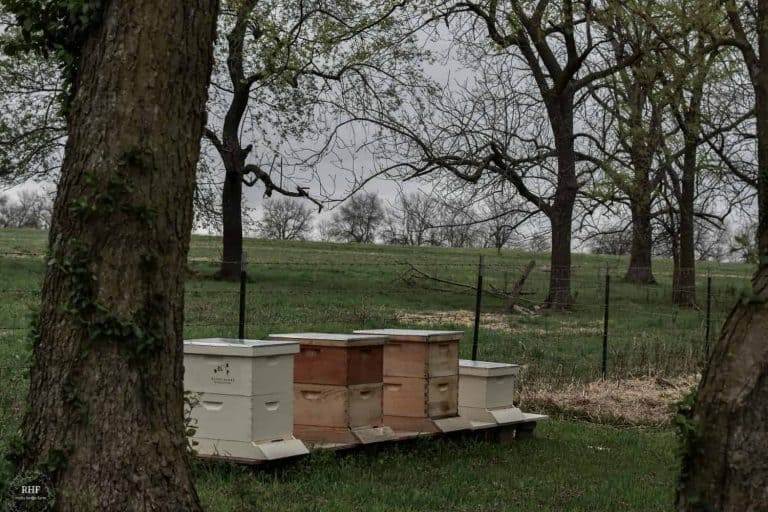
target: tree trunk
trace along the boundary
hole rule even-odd
[[[651,168],[653,157],[652,142],[649,134],[639,134],[633,138],[632,149],[632,161],[634,169],[634,178],[628,193],[630,201],[632,220],[632,241],[629,266],[625,277],[626,281],[637,284],[651,284],[656,282],[652,272],[652,230],[651,221],[652,199],[652,185],[650,181]],[[636,123],[641,123],[640,117],[638,114]],[[639,107],[635,110],[640,111]]]
[[[570,286],[571,270],[571,210],[563,208],[555,212],[551,220],[552,229],[551,240],[552,245],[549,291],[545,304],[548,309],[568,309],[573,303]]]
[[[232,87],[232,98],[224,119],[222,130],[222,143],[218,149],[226,171],[222,197],[223,249],[219,278],[232,281],[239,279],[241,267],[243,237],[242,228],[242,201],[243,173],[247,156],[251,150],[251,145],[243,150],[240,139],[240,128],[249,100],[251,86],[245,75],[243,50],[245,36],[247,32],[252,11],[258,2],[254,0],[247,0],[234,4],[236,8],[235,22],[227,36],[228,47],[227,66]]]
[[[673,290],[673,304],[684,307],[695,307],[696,303],[695,260],[695,241],[694,232],[695,228],[694,215],[695,185],[696,165],[697,167],[696,153],[697,149],[695,141],[686,142],[683,166],[683,174],[681,182],[681,194],[679,201],[680,218],[679,223],[679,258],[678,275],[675,281],[677,285]]]
[[[223,254],[218,277],[225,280],[234,281],[239,279],[241,268],[241,261],[243,246],[242,223],[242,180],[240,172],[227,170],[222,195]]]
[[[768,332],[768,205],[768,67],[765,63],[768,58],[768,0],[759,0],[757,7],[759,62],[750,71],[755,90],[757,135],[759,224],[758,233],[760,261],[758,270],[753,280],[752,296],[748,299],[740,299],[731,313],[709,360],[699,387],[688,428],[677,502],[679,510],[687,512],[710,510],[727,512],[768,510],[768,432],[765,425],[768,418],[768,344],[765,337]]]
[[[42,290],[42,304],[34,344],[28,407],[23,424],[23,448],[19,459],[22,475],[43,470],[56,490],[56,510],[172,511],[200,509],[187,458],[183,414],[183,348],[184,278],[192,221],[192,201],[211,65],[217,3],[213,0],[117,1],[107,1],[101,22],[90,34],[82,50],[75,96],[70,110],[69,131],[50,233],[50,258]]]
[[[652,270],[652,231],[650,215],[650,197],[644,197],[637,202],[639,203],[632,205],[632,242],[629,266],[625,278],[626,281],[637,284],[651,284],[656,282]]]
[[[768,415],[768,344],[765,337],[768,332],[768,266],[764,265],[754,280],[753,300],[741,300],[729,316],[700,383],[692,417],[689,421],[678,498],[678,508],[682,511],[749,511],[768,510],[768,432],[764,426]]]
[[[551,261],[549,290],[545,305],[549,309],[568,309],[573,303],[570,284],[571,274],[571,252],[572,218],[578,187],[575,168],[575,153],[573,133],[573,99],[569,93],[564,93],[563,97],[549,107],[549,115],[555,137],[556,150],[558,154],[558,177],[554,200],[548,214],[551,225]]]

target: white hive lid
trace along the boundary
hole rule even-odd
[[[387,336],[390,340],[397,341],[436,342],[451,341],[459,341],[464,335],[464,331],[430,330],[406,329],[371,329],[369,330],[356,330],[355,333],[359,334],[382,335]]]
[[[505,363],[459,359],[459,375],[468,375],[488,377],[493,377],[517,374],[521,365]]]
[[[184,340],[184,354],[193,354],[246,357],[255,357],[279,355],[294,354],[299,352],[299,346],[297,342],[291,341],[259,340],[221,338],[208,338],[204,339]]]
[[[379,335],[371,335],[332,333],[305,332],[299,333],[269,334],[269,340],[291,340],[295,342],[299,342],[303,345],[334,346],[342,346],[346,347],[361,346],[370,346],[383,345],[387,340],[387,336]]]

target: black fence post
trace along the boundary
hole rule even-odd
[[[246,291],[247,272],[246,271],[246,255],[244,252],[241,257],[240,282],[239,307],[239,339],[245,339],[245,313]]]
[[[477,279],[475,314],[472,351],[472,360],[477,360],[478,344],[479,330],[481,310],[483,278],[483,256],[480,254],[479,261]]]
[[[707,289],[706,312],[705,337],[705,358],[708,358],[710,347],[711,319],[711,310],[712,288],[712,277],[708,275],[707,278]]]
[[[610,294],[610,276],[608,268],[606,267],[604,300],[604,322],[603,329],[602,362],[602,376],[605,380],[607,376],[607,363],[608,341],[609,312]]]

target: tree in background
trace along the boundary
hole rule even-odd
[[[758,265],[758,241],[756,236],[758,223],[754,222],[748,225],[740,227],[733,235],[728,250],[729,254],[736,256],[741,262]]]
[[[313,123],[319,124],[324,132],[323,96],[336,94],[343,102],[346,95],[367,94],[386,95],[387,81],[418,74],[407,64],[420,52],[413,44],[404,4],[398,1],[371,2],[354,0],[349,2],[299,0],[288,2],[269,0],[225,1],[223,6],[217,56],[205,140],[214,150],[215,155],[204,160],[205,167],[215,172],[214,159],[223,165],[224,175],[220,205],[223,248],[219,277],[233,281],[239,277],[243,230],[243,186],[263,185],[265,198],[274,194],[311,199],[320,207],[321,203],[311,197],[306,188],[295,184],[292,171],[282,162],[293,155],[299,168],[314,177],[309,155],[297,155],[285,145],[287,141],[307,137]],[[215,182],[208,174],[207,182]]]
[[[339,207],[332,217],[325,236],[333,240],[344,242],[365,243],[369,244],[375,242],[380,229],[385,219],[385,213],[383,205],[377,194],[366,192],[361,192],[354,195]]]
[[[598,233],[590,239],[589,245],[590,249],[593,254],[598,254],[620,256],[630,254],[633,246],[633,240],[634,236],[624,230],[613,230],[604,232]]]
[[[622,11],[622,15],[630,16],[619,3],[598,4],[588,1],[531,2],[483,0],[446,2],[436,7],[431,17],[449,23],[453,43],[472,78],[451,87],[440,86],[422,87],[412,100],[404,97],[398,109],[360,108],[354,114],[359,123],[379,126],[386,136],[377,138],[379,165],[374,174],[407,179],[422,178],[432,173],[487,189],[491,183],[515,188],[518,195],[549,220],[552,251],[549,291],[544,305],[556,309],[568,308],[572,303],[570,280],[573,218],[578,192],[594,164],[590,163],[582,168],[577,149],[584,139],[576,128],[576,116],[583,108],[587,88],[640,58],[640,53],[628,47],[626,53],[617,61],[598,58],[595,49],[620,36],[603,22],[609,12]]]
[[[426,245],[440,245],[434,225],[439,223],[440,203],[434,195],[417,192],[411,193],[405,193],[401,191],[396,199],[386,210],[385,226],[382,230],[382,237],[386,244],[419,246]]]
[[[13,186],[32,180],[54,181],[58,177],[67,131],[66,123],[61,111],[59,98],[66,92],[55,63],[38,55],[25,55],[23,59],[0,52],[0,185]],[[14,19],[6,12],[0,9],[0,25],[11,26]],[[4,39],[0,32],[0,45]],[[9,46],[7,39],[4,46]]]
[[[313,210],[307,205],[290,198],[278,198],[269,200],[264,203],[264,211],[261,219],[257,224],[257,232],[262,238],[277,240],[304,240],[308,239],[312,229]]]
[[[740,299],[729,316],[709,359],[696,394],[692,396],[692,409],[678,420],[684,442],[684,455],[677,498],[678,510],[688,512],[711,510],[724,511],[764,510],[768,501],[768,440],[765,426],[768,415],[768,344],[765,339],[768,328],[768,0],[725,1],[721,4],[729,30],[716,44],[733,46],[739,50],[747,67],[755,98],[756,126],[758,212],[757,236],[758,242],[758,268],[753,278],[751,295]]]
[[[5,228],[18,228],[49,229],[52,210],[52,203],[50,197],[43,192],[24,191],[18,194],[18,197],[14,200],[8,195],[0,195],[0,227]]]
[[[49,237],[49,252],[38,319],[32,331],[33,361],[22,438],[16,445],[17,484],[27,485],[44,473],[55,488],[55,510],[107,510],[200,511],[188,457],[183,418],[183,367],[184,273],[189,248],[195,173],[204,123],[207,85],[210,77],[217,4],[215,0],[133,0],[93,2],[41,2],[2,0],[2,5],[15,15],[6,52],[56,55],[67,91],[64,101],[68,135]]]

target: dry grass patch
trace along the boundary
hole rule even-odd
[[[551,318],[549,324],[544,326],[529,324],[519,324],[516,320],[523,313],[512,315],[500,313],[482,313],[480,324],[482,328],[510,334],[532,334],[538,336],[547,336],[553,333],[572,335],[600,335],[602,331],[602,320],[587,321],[567,320]],[[401,323],[422,326],[437,326],[447,324],[459,325],[469,327],[474,326],[474,312],[469,310],[450,310],[448,311],[422,311],[418,312],[400,311],[396,312],[396,320]]]
[[[586,384],[574,384],[556,389],[551,388],[525,389],[521,390],[521,399],[525,410],[542,411],[583,419],[598,423],[638,426],[664,426],[669,424],[674,414],[674,404],[684,397],[698,382],[700,375],[692,375],[669,379],[652,377],[629,379],[617,381],[597,381]]]

